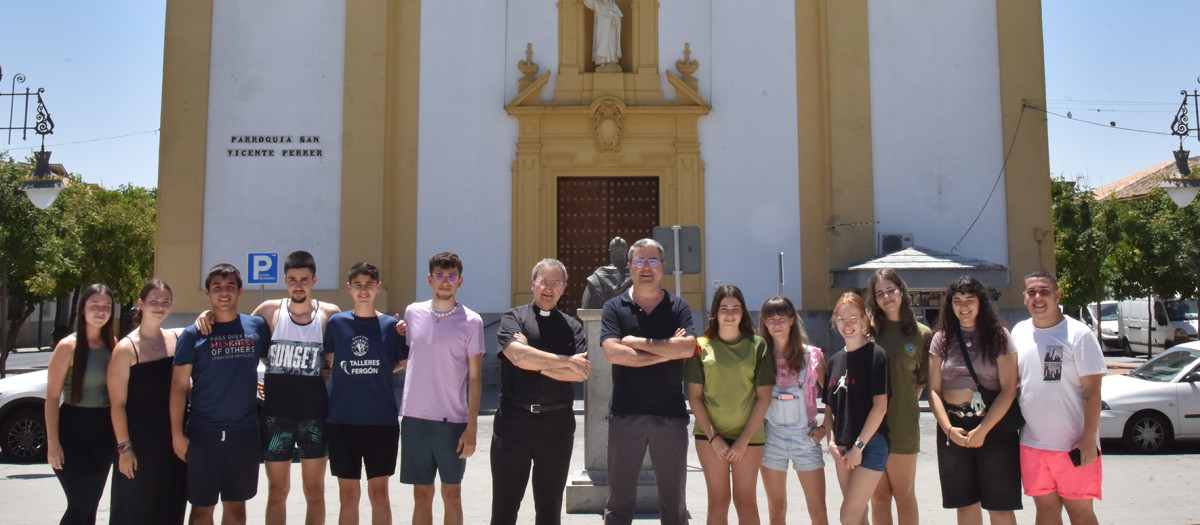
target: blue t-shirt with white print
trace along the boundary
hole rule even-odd
[[[408,358],[408,347],[403,337],[396,333],[397,320],[391,316],[359,317],[350,312],[343,312],[330,317],[324,336],[325,353],[333,355],[328,422],[338,424],[383,425],[397,425],[398,411],[394,395],[393,372],[396,364]]]
[[[173,361],[174,365],[192,365],[192,385],[188,418],[189,425],[216,430],[229,430],[253,428],[257,426],[257,367],[261,359],[266,357],[271,338],[270,330],[265,320],[259,317],[241,314],[233,321],[214,323],[208,336],[200,334],[193,325],[186,328],[179,337]]]

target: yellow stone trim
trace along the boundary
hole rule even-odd
[[[362,51],[388,41],[389,9],[387,0],[347,1],[344,68],[340,230],[340,265],[337,274],[340,278],[351,265],[359,261],[369,261],[381,267],[383,272],[392,272],[382,262],[386,248],[384,221],[379,220],[386,208],[386,191],[379,191],[387,182],[383,160],[388,152],[385,122],[379,115],[387,108],[387,55],[382,53],[367,53]],[[393,284],[404,284],[380,275],[384,287],[376,301],[380,308],[390,307],[388,293]],[[340,286],[336,298],[337,304],[350,305],[352,301],[344,286]]]
[[[348,267],[359,260],[370,260],[381,267],[385,289],[380,298],[380,309],[399,311],[416,297],[413,278],[415,271],[417,152],[417,124],[420,28],[420,2],[347,1],[343,125],[342,189],[339,264],[336,290],[314,292],[317,299],[347,306],[351,301],[341,282]],[[155,266],[156,273],[174,286],[176,312],[200,312],[210,306],[201,289],[201,269],[203,209],[213,0],[196,1],[167,3],[158,197],[159,208]],[[258,293],[244,293],[238,309],[248,311],[258,304]],[[387,53],[362,52],[377,47],[386,42]]]
[[[831,215],[829,120],[829,95],[826,17],[826,2],[819,0],[795,0],[796,36],[797,107],[799,176],[799,226],[802,249],[799,255],[801,266],[801,296],[797,304],[801,309],[820,309],[832,307],[830,268],[827,247],[828,238],[824,226]]]
[[[212,12],[212,0],[188,2],[168,2],[166,8],[159,166],[157,228],[155,255],[155,273],[175,289],[174,310],[178,312],[201,312],[211,305],[202,293],[201,242],[203,225]]]
[[[1023,276],[1039,267],[1054,271],[1054,239],[1052,233],[1051,200],[1047,126],[1045,117],[1024,108],[1026,101],[1044,105],[1045,95],[1044,52],[1042,36],[1041,0],[998,0],[996,4],[999,59],[1001,112],[1005,153],[1012,141],[1012,150],[1005,169],[1010,286],[1003,291],[998,307],[1022,309]]]
[[[621,38],[622,44],[621,72],[612,73],[596,72],[591,60],[592,16],[581,0],[560,0],[558,4],[559,14],[559,57],[554,104],[565,105],[585,105],[602,96],[615,96],[630,105],[662,104],[660,76],[658,69],[658,0],[616,0],[623,13]]]
[[[417,287],[425,284],[414,282],[418,262],[416,253],[417,235],[418,136],[419,124],[420,2],[389,2],[387,44],[386,113],[384,164],[384,208],[377,213],[383,218],[385,235],[381,240],[384,250],[381,271],[385,287],[391,292],[385,303],[387,311],[401,311],[417,298]]]
[[[830,269],[871,257],[874,252],[874,228],[870,226],[846,226],[830,229],[825,226],[847,223],[869,223],[874,220],[868,17],[867,0],[796,0],[798,141],[800,172],[800,225],[803,250],[801,257],[802,295],[800,308],[812,310],[831,307],[835,290],[831,290]]]
[[[589,105],[569,106],[540,101],[522,92],[505,109],[519,120],[516,158],[513,164],[512,227],[512,305],[523,304],[533,300],[527,282],[527,270],[540,259],[557,254],[557,180],[568,177],[657,177],[659,181],[660,225],[704,225],[704,169],[697,132],[697,120],[709,111],[708,103],[688,105],[633,106],[613,97],[601,97]],[[618,149],[607,149],[597,144],[597,111],[618,112],[623,123]],[[696,308],[704,308],[705,279],[702,274],[683,276],[683,297]],[[673,277],[667,276],[663,286],[673,290]],[[527,89],[535,92],[545,75]]]

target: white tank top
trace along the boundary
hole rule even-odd
[[[319,302],[313,300],[314,320],[304,325],[294,322],[287,308],[287,298],[280,302],[267,361],[267,375],[276,374],[307,376],[318,376],[323,362],[322,348],[323,344],[323,326],[320,320],[319,309]]]
[[[323,327],[320,320],[319,302],[313,299],[313,320],[306,324],[300,325],[293,320],[287,307],[288,299],[281,299],[274,330],[271,341],[281,341],[319,343],[323,343]]]

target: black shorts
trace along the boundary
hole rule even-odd
[[[302,460],[324,458],[327,454],[324,418],[303,417],[282,415],[276,416],[263,415],[260,419],[260,431],[262,439],[263,460],[270,462],[290,462],[296,457]]]
[[[330,470],[335,477],[345,479],[361,479],[364,464],[368,479],[394,474],[397,460],[400,430],[398,425],[363,425],[326,423],[325,428],[328,444]]]
[[[189,502],[198,507],[214,507],[218,501],[246,501],[254,497],[257,492],[261,454],[258,427],[226,431],[201,428],[189,425],[186,432],[189,442],[186,458],[187,464],[187,496]]]
[[[982,446],[978,448],[963,448],[949,441],[938,424],[936,441],[939,471],[944,508],[961,508],[980,502],[983,509],[994,511],[1022,510],[1022,502],[1019,439],[1017,432],[1008,433],[995,429],[989,432]],[[977,427],[982,417],[962,418],[949,414],[951,425],[969,431]]]

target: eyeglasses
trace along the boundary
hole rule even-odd
[[[1024,291],[1024,296],[1031,298],[1044,297],[1048,298],[1054,295],[1054,290],[1046,288],[1047,289],[1029,289]]]
[[[840,325],[853,324],[857,324],[862,320],[858,317],[853,317],[847,318],[839,317],[835,319],[836,324]]]
[[[547,288],[561,288],[565,286],[567,282],[558,280],[554,281],[548,281],[540,278],[535,281],[536,286]]]
[[[764,321],[768,326],[772,326],[787,325],[791,320],[790,318],[781,316],[779,317],[769,317]]]
[[[649,267],[654,268],[659,268],[661,260],[657,258],[642,258],[633,260],[634,267],[640,269],[648,265]]]
[[[438,272],[433,274],[434,280],[438,282],[447,281],[452,284],[458,281],[460,276],[455,273],[446,273]]]

